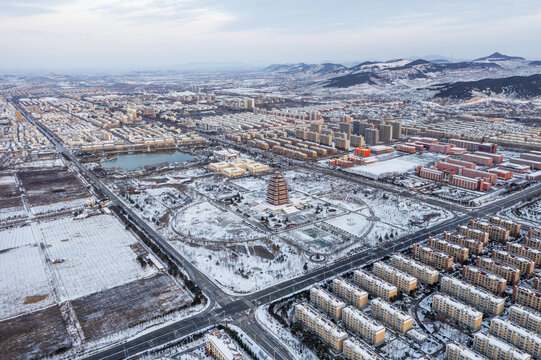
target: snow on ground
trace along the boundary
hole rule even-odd
[[[183,234],[188,234],[193,237],[201,239],[208,239],[212,241],[238,241],[247,240],[263,236],[264,235],[245,224],[242,218],[230,212],[219,209],[209,202],[205,201],[185,208],[180,212],[176,214],[173,220],[173,225],[176,230]]]
[[[248,293],[268,287],[280,281],[285,280],[303,273],[303,265],[307,261],[303,255],[299,254],[297,250],[286,244],[280,244],[281,254],[272,260],[267,259],[254,255],[250,255],[238,251],[234,252],[223,248],[214,250],[203,247],[194,247],[179,241],[175,241],[171,244],[180,252],[190,259],[193,264],[210,278],[219,283],[226,292],[233,293]],[[280,258],[283,253],[283,259]]]
[[[15,178],[12,176],[14,175],[3,175],[5,176],[0,176],[0,186],[3,185],[16,185]]]
[[[15,166],[18,168],[40,168],[38,169],[47,168],[61,167],[65,166],[61,158],[57,158],[59,159],[48,159],[32,161],[24,162]]]
[[[52,265],[54,270],[58,277],[60,294],[62,299],[72,299],[152,275],[158,271],[154,267],[147,266],[144,270],[137,261],[135,252],[129,246],[136,243],[136,239],[122,227],[120,223],[113,217],[108,215],[99,215],[80,220],[73,220],[69,218],[62,218],[39,224],[40,230],[47,247],[48,256],[52,259],[65,261]]]
[[[240,338],[245,345],[255,354],[262,360],[272,360],[272,357],[260,346],[249,336],[240,328],[234,325],[230,324],[229,323],[228,327],[237,332]]]
[[[343,170],[346,172],[362,175],[369,178],[375,179],[379,179],[387,176],[400,174],[414,171],[418,165],[417,163],[406,160],[402,158],[394,158],[394,159],[383,161],[379,161],[373,164],[368,165],[364,165],[354,166]]]
[[[317,360],[318,358],[313,352],[304,345],[294,336],[293,336],[289,330],[285,328],[268,314],[268,306],[260,307],[256,310],[256,320],[265,328],[288,349],[291,356],[297,360]]]
[[[233,181],[231,182],[247,190],[248,191],[265,190],[268,186],[267,181],[263,180],[262,178],[256,177],[245,177]]]
[[[341,216],[326,221],[324,222],[328,224],[338,228],[353,235],[358,236],[362,235],[367,229],[370,222],[363,216],[356,213],[349,213],[349,214]]]
[[[35,215],[46,214],[48,213],[64,211],[78,209],[86,206],[87,200],[93,197],[87,197],[66,201],[62,201],[54,203],[50,203],[36,206],[31,206],[30,211]]]
[[[21,244],[21,247],[0,251],[0,294],[0,320],[20,314],[36,310],[53,304],[55,299],[48,281],[40,251],[38,247]],[[31,234],[27,233],[31,239]]]
[[[30,226],[22,226],[20,227],[15,227],[4,229],[0,232],[0,251],[13,248],[21,247],[27,245],[32,245],[36,243],[36,239],[35,239]]]

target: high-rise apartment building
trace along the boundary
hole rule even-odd
[[[518,305],[514,305],[509,308],[508,315],[508,319],[512,322],[537,334],[541,334],[541,314],[529,308]]]
[[[530,360],[531,356],[517,348],[508,344],[501,340],[489,334],[479,332],[474,335],[473,350],[488,357],[490,360]]]
[[[392,126],[387,124],[381,124],[378,126],[379,134],[379,140],[383,142],[384,143],[390,143],[392,140]]]
[[[365,131],[365,141],[367,145],[377,145],[379,142],[379,131],[378,129],[370,128],[366,128]]]
[[[445,358],[447,360],[489,360],[488,358],[480,354],[475,352],[468,347],[467,347],[462,344],[451,342],[446,345]]]
[[[428,265],[447,272],[451,270],[453,265],[453,257],[449,255],[435,249],[417,243],[413,245],[413,257]]]
[[[391,259],[392,266],[416,278],[421,282],[428,285],[431,285],[437,282],[439,277],[439,272],[435,269],[429,266],[419,263],[412,259],[406,257],[401,254],[394,254]]]
[[[364,308],[368,302],[368,294],[367,292],[352,284],[342,278],[336,278],[332,280],[332,285],[334,294],[348,302],[350,304],[360,309]]]
[[[541,250],[529,247],[519,243],[512,243],[508,242],[506,245],[506,250],[509,252],[514,253],[518,255],[528,259],[535,263],[535,267],[541,267]]]
[[[529,354],[538,359],[541,358],[541,338],[539,335],[517,325],[507,320],[504,320],[500,318],[493,318],[490,323],[490,334],[491,334],[512,344]]]
[[[367,291],[371,294],[382,298],[386,300],[389,300],[393,298],[397,295],[397,287],[373,275],[372,275],[361,269],[359,269],[354,271],[354,283],[361,287]]]
[[[505,279],[508,285],[513,286],[517,284],[519,280],[520,276],[520,270],[514,266],[506,263],[500,262],[491,258],[483,257],[479,256],[476,261],[476,265],[478,268],[486,270],[495,274]]]
[[[473,331],[477,331],[482,325],[483,314],[469,306],[453,299],[445,295],[435,294],[432,300],[432,309],[436,312],[453,319],[459,324]]]
[[[529,307],[537,311],[541,311],[541,293],[531,289],[518,286],[513,287],[513,301],[516,301],[518,304]]]
[[[483,242],[468,237],[463,235],[447,231],[444,231],[444,239],[452,242],[467,248],[471,254],[480,255],[482,252],[484,246]]]
[[[347,360],[383,360],[383,358],[362,344],[359,340],[355,339],[347,339],[343,345],[343,354]]]
[[[492,250],[492,258],[495,260],[507,263],[512,265],[519,269],[522,276],[528,278],[532,276],[534,272],[535,266],[535,262],[523,257],[510,253],[506,251],[498,250]]]
[[[366,341],[372,345],[378,346],[384,343],[385,337],[385,327],[380,324],[357,309],[352,307],[346,307],[343,311],[343,322],[346,328],[358,334]]]
[[[473,266],[466,265],[462,269],[462,276],[464,280],[470,283],[481,287],[493,293],[498,295],[502,295],[505,290],[506,284],[506,280],[501,277]]]
[[[432,237],[429,237],[429,246],[441,251],[453,257],[454,261],[460,263],[465,263],[468,259],[469,253],[469,249],[460,245],[441,239],[436,238]]]
[[[484,246],[488,245],[489,237],[489,236],[488,232],[479,229],[475,229],[464,225],[459,225],[457,228],[458,233],[469,237],[482,242]]]
[[[495,216],[489,216],[489,222],[507,229],[510,230],[510,236],[515,237],[515,238],[519,236],[521,228],[521,224],[507,219],[503,219],[499,217]]]
[[[505,299],[495,296],[490,293],[471,284],[465,282],[453,277],[446,277],[441,278],[440,287],[442,292],[456,298],[465,303],[488,315],[499,315],[505,310]]]
[[[315,333],[327,344],[334,350],[337,352],[341,352],[343,348],[343,343],[348,337],[347,333],[329,320],[324,317],[311,307],[303,303],[295,305],[295,319],[298,321],[310,330]]]
[[[321,311],[325,314],[335,319],[336,320],[340,320],[342,316],[342,310],[347,304],[336,297],[330,294],[321,287],[314,287],[310,289],[310,301],[313,305],[313,306]]]
[[[395,308],[390,304],[380,298],[376,298],[370,302],[370,310],[372,317],[380,321],[384,324],[388,325],[395,330],[404,333],[411,329],[413,325],[413,319],[411,315],[405,313],[399,309]]]
[[[413,276],[399,270],[380,261],[381,262],[376,262],[373,266],[373,273],[380,278],[397,287],[399,291],[408,294],[412,291],[417,287],[417,279]]]

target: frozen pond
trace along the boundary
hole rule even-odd
[[[169,152],[159,151],[161,152],[141,153],[134,153],[120,154],[114,160],[104,161],[101,162],[101,166],[106,169],[117,168],[130,171],[146,166],[150,166],[166,162],[172,163],[175,162],[186,162],[195,158],[190,154],[178,151],[167,151]]]

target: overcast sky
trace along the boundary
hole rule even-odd
[[[436,54],[458,59],[470,59],[487,55],[495,51],[541,60],[541,0],[370,0],[269,0],[13,0],[0,0],[0,69],[38,69],[117,68],[130,69],[159,68],[166,69],[193,62],[237,62],[259,65],[288,62],[346,62],[432,55]]]

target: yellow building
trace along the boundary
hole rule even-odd
[[[246,358],[243,352],[239,348],[237,344],[222,330],[215,330],[206,335],[206,344],[205,348],[208,354],[212,357],[219,360],[241,360]]]
[[[521,225],[520,223],[514,222],[508,219],[503,219],[499,217],[495,216],[490,216],[489,218],[489,222],[509,230],[510,231],[510,235],[516,238],[520,235]]]
[[[383,360],[383,358],[371,350],[364,346],[361,342],[356,339],[351,339],[351,338],[344,341],[343,349],[343,353],[346,359],[351,360]]]
[[[320,287],[314,287],[310,289],[310,301],[314,306],[325,314],[332,317],[336,320],[340,320],[342,316],[342,310],[347,304],[336,297],[330,294],[326,291]]]
[[[508,312],[508,319],[512,322],[537,334],[541,334],[541,314],[530,309],[519,305],[513,305]]]
[[[412,291],[417,287],[417,279],[414,277],[380,261],[375,263],[372,271],[375,275],[384,280],[394,285],[402,292],[408,294]]]
[[[517,254],[534,262],[536,267],[541,267],[541,250],[536,249],[528,247],[518,243],[506,243],[506,251]]]
[[[364,308],[368,302],[368,294],[367,292],[348,282],[342,278],[334,278],[332,284],[333,288],[333,292],[339,297],[345,300],[350,304],[360,309]]]
[[[384,343],[385,339],[385,328],[374,320],[366,316],[358,309],[348,306],[343,311],[343,321],[347,329],[353,331],[361,336],[366,341],[375,346],[378,346]]]
[[[489,239],[495,241],[502,242],[500,243],[505,243],[508,241],[510,234],[510,230],[503,227],[486,222],[475,219],[470,220],[470,227],[477,229],[482,230],[489,233]]]
[[[412,259],[406,257],[401,254],[394,254],[391,259],[392,266],[416,278],[421,282],[425,284],[431,285],[437,282],[439,277],[439,272],[431,267],[420,263]]]
[[[505,291],[506,284],[506,280],[501,277],[473,266],[465,265],[462,270],[462,276],[464,280],[472,284],[480,286],[489,291],[495,294],[500,295]]]
[[[413,245],[412,253],[413,251],[413,257],[428,265],[444,271],[448,272],[452,270],[453,261],[453,257],[440,251],[427,246],[417,243]]]
[[[297,304],[295,307],[295,318],[306,327],[317,335],[336,352],[341,352],[343,348],[343,343],[348,338],[348,334],[309,306],[305,304]]]
[[[468,259],[469,253],[469,249],[460,245],[446,241],[447,240],[438,239],[433,237],[429,237],[429,246],[439,250],[453,257],[454,261],[461,263],[465,263]]]
[[[446,345],[445,359],[450,360],[489,360],[488,358],[471,350],[470,348],[458,343],[451,342]]]
[[[378,298],[376,298],[370,302],[370,309],[372,317],[378,320],[396,330],[404,333],[411,329],[413,325],[413,318],[409,315],[398,309],[394,307],[390,304]]]
[[[513,300],[517,302],[518,304],[522,305],[527,306],[537,311],[541,311],[541,293],[531,289],[515,286],[513,289]]]
[[[499,262],[493,259],[485,257],[477,257],[476,266],[481,269],[484,269],[497,275],[505,279],[510,286],[513,286],[518,283],[520,276],[520,270],[514,266],[503,262]]]
[[[354,271],[354,283],[366,290],[371,294],[382,298],[386,300],[389,300],[393,298],[397,295],[397,287],[374,276],[360,269]]]
[[[436,312],[442,314],[451,318],[461,325],[473,331],[477,331],[482,325],[483,314],[469,306],[453,299],[445,295],[435,294],[432,301],[432,309]]]
[[[541,228],[538,228],[530,227],[528,231],[528,235],[532,237],[535,237],[541,239]]]
[[[489,334],[479,332],[474,335],[473,346],[473,350],[474,350],[484,355],[493,360],[530,360],[531,356],[515,347],[510,345],[499,339]]]
[[[541,250],[541,239],[529,236],[525,236],[524,239],[524,243],[525,245],[538,250]]]
[[[539,335],[517,325],[509,321],[504,320],[500,318],[495,318],[491,320],[490,327],[490,334],[502,339],[524,351],[538,359],[541,358],[541,338]]]
[[[484,245],[482,241],[476,240],[460,234],[444,231],[444,239],[455,243],[464,247],[468,248],[469,252],[473,254],[478,255],[482,254],[483,249]]]
[[[484,246],[488,245],[489,237],[489,233],[482,230],[477,229],[469,227],[465,225],[459,225],[457,228],[458,233],[469,237],[482,242]]]
[[[505,305],[505,299],[497,297],[484,290],[453,277],[446,277],[441,278],[440,287],[442,292],[458,299],[486,314],[493,315],[499,315],[504,311]]]
[[[533,275],[535,267],[535,262],[523,257],[516,255],[510,253],[505,251],[499,250],[492,250],[492,258],[495,260],[507,263],[512,265],[518,268],[523,276],[527,278],[531,277]]]

